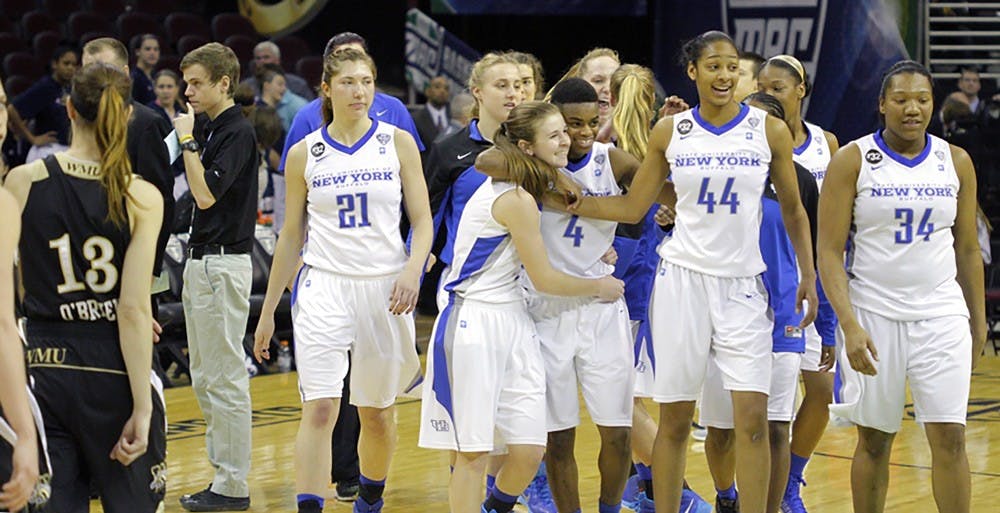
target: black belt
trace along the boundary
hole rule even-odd
[[[236,255],[249,253],[249,250],[245,249],[239,245],[227,245],[207,244],[209,245],[193,246],[188,248],[188,254],[190,259],[200,259],[206,255]]]

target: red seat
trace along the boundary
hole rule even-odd
[[[58,16],[63,16],[67,13],[72,12],[78,9],[81,2],[74,0],[42,0],[42,6],[47,12],[52,13]]]
[[[14,20],[22,17],[29,12],[37,8],[39,4],[34,0],[0,0],[0,12],[3,12],[4,16]]]
[[[93,12],[85,11],[79,11],[71,14],[68,19],[67,24],[67,34],[70,39],[75,41],[81,39],[83,35],[89,32],[114,32],[114,26],[108,17]]]
[[[145,13],[137,12],[126,12],[117,17],[116,24],[121,41],[128,43],[136,36],[143,34],[150,33],[163,37],[163,27],[153,16]]]
[[[196,35],[201,36],[207,39],[211,39],[211,31],[208,25],[201,16],[185,12],[175,12],[168,15],[165,20],[165,26],[167,38],[171,45],[176,45],[180,38],[186,35]]]
[[[17,35],[19,27],[10,19],[6,17],[0,17],[0,33],[9,33]]]
[[[40,59],[50,59],[55,48],[61,43],[63,39],[62,35],[57,32],[51,31],[47,31],[36,34],[32,40],[33,53]]]
[[[26,36],[31,36],[38,33],[49,30],[61,33],[63,32],[62,26],[46,12],[41,10],[35,10],[25,14],[21,21],[22,31]]]
[[[241,15],[236,13],[221,13],[212,18],[211,24],[213,39],[217,41],[224,41],[229,37],[233,35],[242,35],[253,38],[260,37],[249,20]]]
[[[310,87],[314,87],[320,84],[322,78],[323,64],[323,60],[321,56],[308,56],[299,59],[296,64],[294,70],[296,74],[303,78]]]
[[[44,72],[43,64],[44,60],[39,59],[33,54],[26,52],[13,52],[5,56],[3,60],[4,75],[9,76],[20,75],[32,79],[36,79],[42,76]]]
[[[6,33],[0,33],[0,55],[5,55],[14,52],[23,52],[28,50],[28,47],[20,37],[13,33]]]
[[[133,3],[133,11],[138,12],[147,13],[157,18],[162,19],[175,11],[181,10],[175,0],[141,0]]]
[[[287,36],[274,41],[280,49],[283,68],[287,70],[293,69],[300,59],[314,54],[309,45],[305,40],[297,36]]]
[[[185,35],[180,38],[177,43],[177,53],[182,56],[199,47],[200,47],[212,41],[210,39],[199,35]]]
[[[8,96],[9,101],[10,100],[19,95],[31,87],[36,80],[20,75],[15,75],[7,78],[4,82],[4,87]]]
[[[79,44],[81,47],[87,43],[95,39],[106,37],[117,39],[118,37],[116,33],[108,31],[92,31],[86,33],[82,35],[79,41]]]
[[[233,50],[239,61],[242,69],[246,69],[249,62],[253,57],[253,48],[258,43],[256,39],[246,35],[238,34],[229,36],[225,39],[224,44]]]
[[[158,71],[164,69],[168,69],[175,72],[180,73],[179,64],[181,59],[179,56],[171,54],[172,55],[162,55],[155,67],[155,70]]]
[[[118,17],[121,13],[125,12],[125,0],[90,0],[90,9],[91,11],[106,17],[110,20]]]

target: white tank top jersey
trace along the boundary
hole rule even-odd
[[[737,116],[720,128],[709,124],[700,117],[698,107],[675,115],[673,133],[665,154],[671,168],[671,179],[677,191],[676,219],[673,237],[664,240],[659,249],[660,256],[667,262],[705,274],[721,277],[745,277],[758,275],[766,269],[759,248],[759,235],[762,212],[761,199],[771,160],[771,153],[766,134],[766,112],[743,104]]]
[[[807,134],[806,140],[799,146],[793,149],[793,161],[801,165],[813,175],[820,190],[832,155],[823,129],[814,124],[803,121]]]
[[[853,208],[852,241],[847,261],[850,295],[854,306],[899,321],[915,321],[950,315],[969,315],[960,286],[956,280],[957,269],[952,228],[956,218],[959,180],[952,161],[950,146],[946,141],[929,135],[923,152],[912,160],[897,154],[886,145],[878,132],[855,141],[861,155],[856,197]]]
[[[598,278],[612,274],[615,267],[600,260],[613,243],[617,222],[587,218],[543,208],[541,215],[541,231],[550,261],[554,268],[571,275],[583,278]],[[571,163],[559,171],[581,185],[583,196],[609,196],[621,194],[622,190],[617,183],[611,167],[609,152],[611,145],[595,141],[591,151],[578,164]]]
[[[462,211],[455,237],[454,258],[443,280],[445,290],[464,299],[493,304],[525,301],[522,287],[518,282],[521,264],[508,229],[497,222],[492,215],[492,209],[497,197],[518,187],[508,182],[495,182],[489,177],[473,194]]]
[[[332,139],[324,126],[304,138],[308,154],[304,177],[307,189],[307,240],[303,253],[303,261],[309,266],[347,276],[370,277],[385,276],[400,272],[408,259],[399,229],[402,195],[399,160],[395,148],[394,134],[397,129],[391,125],[373,120],[371,128],[354,146],[347,147]]]

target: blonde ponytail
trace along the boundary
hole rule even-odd
[[[612,117],[612,124],[618,136],[618,147],[642,161],[647,151],[650,130],[654,114],[653,107],[655,100],[655,86],[652,72],[647,68],[633,64],[626,64],[619,67],[612,76],[611,81],[612,98],[617,100]]]

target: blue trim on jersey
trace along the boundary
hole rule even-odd
[[[692,112],[693,119],[705,130],[715,135],[722,135],[729,131],[742,121],[749,113],[750,106],[742,104],[739,113],[732,119],[728,122],[718,127],[709,123],[700,116],[700,106],[695,106]]]
[[[303,264],[298,271],[295,278],[291,292],[290,297],[290,307],[294,307],[297,299],[299,284],[301,277],[306,270],[310,266]]]
[[[874,140],[877,146],[895,161],[907,167],[913,168],[920,164],[929,156],[931,149],[931,138],[929,134],[925,134],[925,146],[922,152],[913,159],[906,158],[893,150],[886,144],[882,136],[882,131],[876,131],[874,134]]]
[[[450,295],[448,304],[439,315],[435,328],[435,336],[433,342],[434,359],[432,391],[434,392],[436,400],[445,408],[454,426],[454,413],[450,378],[451,374],[448,363],[445,338],[454,308],[454,295]]]
[[[439,209],[446,228],[446,240],[439,257],[443,263],[450,265],[453,259],[454,245],[461,216],[466,204],[473,195],[488,178],[471,166],[463,171],[447,191],[442,203],[443,208]]]
[[[451,282],[445,285],[444,289],[449,292],[453,292],[456,285],[460,284],[482,268],[488,259],[502,242],[510,235],[508,234],[491,237],[479,238],[474,242],[467,258],[461,269],[457,278]]]
[[[818,305],[817,316],[813,324],[821,338],[822,346],[831,347],[836,347],[836,331],[838,320],[835,312],[825,293],[818,277],[817,278],[816,284],[819,303]]]
[[[583,157],[579,161],[575,163],[571,161],[568,162],[565,168],[570,171],[575,172],[581,169],[589,163],[593,154],[593,150],[591,150]]]
[[[797,328],[803,319],[803,312],[796,312],[796,296],[799,284],[799,280],[796,256],[781,217],[780,203],[766,196],[762,198],[762,215],[759,239],[760,252],[767,268],[761,276],[768,293],[769,306],[773,314],[772,343],[772,352],[805,353],[805,330]]]
[[[638,366],[641,349],[645,347],[645,352],[650,361],[651,369],[655,377],[655,355],[652,338],[650,323],[648,318],[640,321],[639,327],[638,327],[634,344],[634,366]]]
[[[482,135],[478,128],[478,119],[472,119],[469,124],[470,139],[477,141],[484,142],[488,142]]]
[[[805,152],[805,151],[810,145],[812,139],[812,135],[806,127],[806,131],[807,137],[803,144],[797,147],[793,148],[793,153],[796,155],[800,155]]]
[[[372,123],[369,130],[356,142],[351,146],[349,147],[333,139],[330,135],[327,129],[320,130],[323,138],[327,143],[339,151],[352,155],[367,143],[374,134],[378,127],[379,122],[373,118],[369,117]]]
[[[642,235],[637,239],[615,236],[613,246],[618,254],[618,258],[613,275],[626,283],[624,296],[631,320],[642,320],[647,318],[648,304],[656,269],[660,259],[657,250],[666,233],[655,223],[655,214],[660,206],[654,203],[643,220]]]

